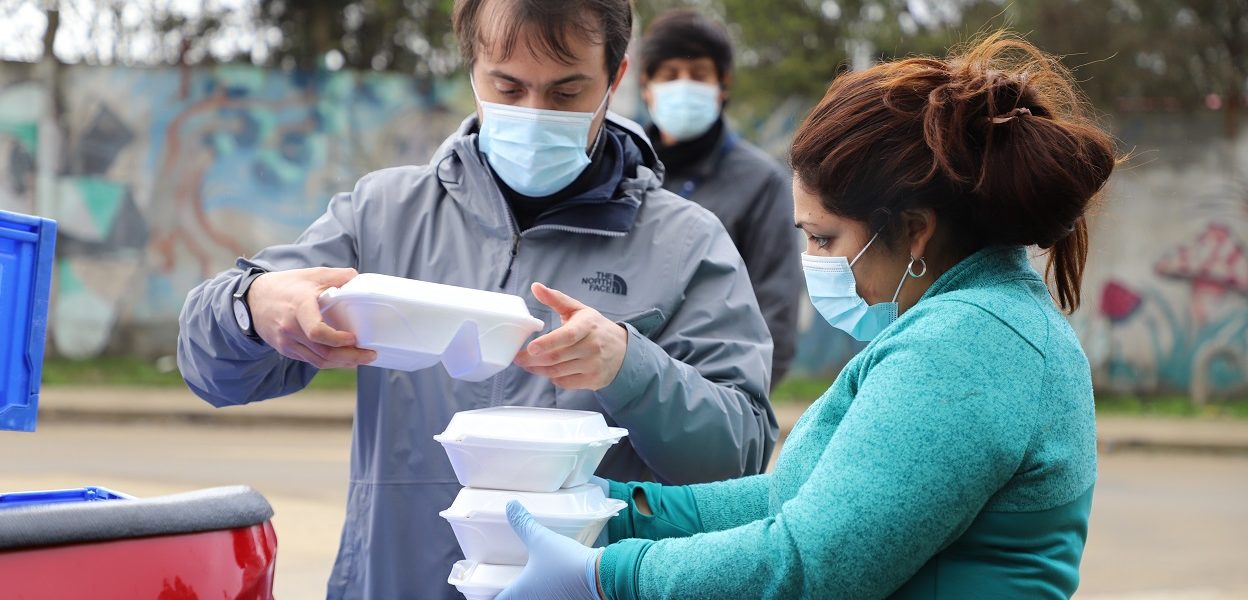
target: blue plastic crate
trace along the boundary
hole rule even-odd
[[[84,488],[57,490],[22,492],[0,494],[0,510],[14,507],[60,503],[85,502],[107,500],[117,500],[134,499],[131,496],[110,490],[106,488],[89,486]]]
[[[37,419],[37,408],[47,322],[56,230],[56,221],[36,217],[0,211],[0,430],[34,431]]]

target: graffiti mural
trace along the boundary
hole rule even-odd
[[[179,310],[187,292],[201,280],[264,246],[292,239],[322,212],[333,193],[350,190],[359,176],[382,167],[424,162],[464,114],[446,106],[456,89],[448,82],[423,91],[409,78],[384,74],[344,72],[294,73],[228,65],[186,70],[70,67],[61,74],[58,165],[37,165],[40,117],[51,109],[48,86],[30,80],[8,81],[0,73],[0,208],[42,214],[60,221],[56,289],[52,310],[51,343],[57,354],[73,357],[93,356],[109,349],[109,344],[138,344],[149,353],[170,351]],[[51,172],[47,206],[36,203],[35,182],[41,169]]]
[[[37,168],[38,128],[42,108],[46,102],[46,95],[42,86],[25,78],[25,74],[15,74],[15,81],[0,80],[0,207],[23,212],[32,212],[35,208],[35,195]]]
[[[1094,364],[1102,388],[1140,393],[1163,391],[1186,393],[1199,404],[1212,398],[1234,396],[1248,391],[1248,258],[1243,234],[1245,219],[1237,221],[1204,222],[1194,235],[1162,250],[1151,265],[1155,278],[1132,282],[1112,277],[1100,283],[1097,311],[1102,327],[1083,321],[1085,342],[1095,346],[1099,337],[1101,352]]]
[[[424,163],[471,107],[464,83],[447,81],[421,86],[401,75],[348,72],[293,73],[233,65],[185,69],[70,66],[63,69],[51,87],[31,64],[0,63],[0,208],[57,218],[60,228],[49,349],[66,357],[88,357],[107,352],[159,355],[173,351],[178,313],[187,292],[203,279],[264,246],[291,240],[322,212],[332,194],[349,190],[364,173],[388,166]],[[1084,307],[1070,318],[1088,353],[1098,389],[1138,393],[1177,392],[1204,399],[1248,394],[1248,182],[1248,135],[1236,145],[1220,141],[1211,125],[1193,122],[1176,129],[1170,116],[1124,122],[1120,133],[1126,146],[1156,150],[1157,159],[1117,172],[1110,183],[1107,203],[1094,222],[1093,245],[1084,282]],[[804,301],[796,372],[825,375],[834,373],[863,346],[824,323]],[[764,121],[738,124],[743,132],[774,155],[783,156],[804,106],[791,102],[770,111]]]

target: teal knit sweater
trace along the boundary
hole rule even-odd
[[[611,482],[611,495],[629,502],[629,508],[609,523],[610,544],[600,560],[599,577],[609,600],[725,598],[843,598],[864,599],[1069,598],[1076,588],[1096,472],[1094,409],[1089,366],[1074,333],[1056,307],[1022,247],[996,247],[973,254],[938,279],[917,303],[849,362],[830,389],[810,407],[794,427],[771,474],[690,487]],[[633,508],[634,493],[645,493],[653,514],[644,516]]]

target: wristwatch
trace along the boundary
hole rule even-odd
[[[249,290],[253,282],[260,276],[269,271],[250,262],[243,277],[240,281],[233,295],[232,303],[235,318],[239,327],[248,338],[259,341],[261,338],[255,329],[247,296]]]

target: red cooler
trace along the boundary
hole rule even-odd
[[[136,600],[258,600],[271,599],[277,544],[271,521],[272,510],[266,499],[248,486],[216,488],[150,499],[136,499],[101,488],[0,495],[0,595],[7,600]]]

